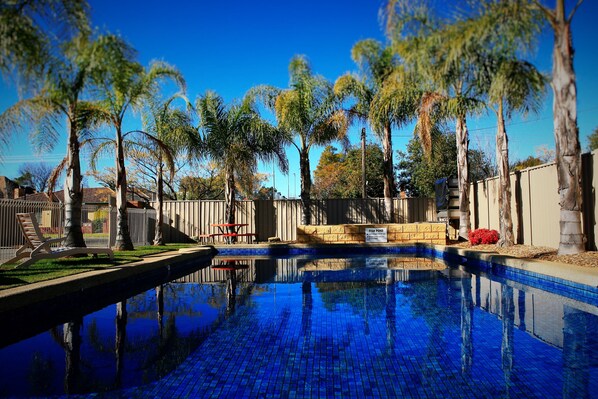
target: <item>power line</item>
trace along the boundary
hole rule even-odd
[[[538,122],[546,120],[553,120],[553,115],[544,117],[516,122],[507,123],[506,127],[531,123]],[[468,129],[468,132],[474,132],[486,130],[495,130],[497,127],[497,125],[492,125],[494,126],[480,127],[481,128]],[[586,108],[582,110],[578,110],[577,113],[579,115],[591,111],[597,110],[598,106],[594,106],[592,107]],[[410,138],[414,136],[412,134],[404,135],[406,134],[391,134],[392,138]]]

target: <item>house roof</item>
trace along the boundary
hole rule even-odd
[[[58,202],[58,200],[53,192],[50,197],[46,192],[40,192],[42,193],[37,193],[27,194],[16,199],[21,200],[34,201],[43,202]]]
[[[85,187],[82,189],[83,195],[83,203],[90,204],[108,204],[110,201],[110,197],[113,197],[115,195],[114,191],[109,188],[102,187],[90,188]],[[61,190],[54,193],[60,202],[64,202],[64,190]]]
[[[83,203],[90,204],[109,204],[110,198],[114,196],[114,191],[108,188],[101,187],[97,188],[82,188],[83,196]],[[64,190],[60,190],[48,195],[46,192],[29,194],[18,198],[19,200],[53,202],[64,202]]]
[[[95,204],[99,205],[110,204],[110,197],[115,197],[115,193],[112,189],[103,187],[97,187],[93,188],[82,188],[83,196],[83,204]],[[18,200],[53,202],[64,202],[64,190],[53,192],[50,196],[46,193],[38,193],[28,194],[25,196],[19,197]],[[146,203],[147,199],[139,196],[136,193],[131,195],[132,199],[128,199],[129,206],[138,207],[143,207],[142,203]],[[136,192],[139,188],[135,188]]]

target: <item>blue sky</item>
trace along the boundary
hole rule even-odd
[[[216,91],[228,101],[241,98],[251,87],[260,84],[288,87],[288,63],[294,54],[305,54],[311,62],[314,71],[333,81],[342,74],[356,69],[349,55],[352,47],[360,39],[373,38],[385,41],[378,15],[382,1],[376,0],[293,0],[217,1],[107,0],[91,0],[93,24],[103,31],[118,33],[138,50],[140,61],[146,65],[153,59],[165,60],[179,68],[187,80],[189,98],[193,100],[208,89]],[[587,146],[586,138],[598,124],[598,79],[596,72],[598,57],[595,41],[598,36],[598,1],[586,1],[575,16],[573,30],[578,91],[578,121],[583,149]],[[507,126],[510,142],[510,158],[515,161],[534,154],[538,145],[554,148],[551,93],[549,89],[541,113],[525,118],[515,117]],[[13,138],[0,169],[0,174],[15,178],[19,164],[37,159],[55,163],[65,155],[65,141],[59,142],[51,153],[36,154],[28,143],[26,133]],[[471,146],[493,150],[495,123],[493,117],[481,116],[469,119]],[[289,148],[290,178],[276,171],[276,187],[283,195],[299,193],[298,159],[295,148]],[[551,69],[552,35],[547,31],[540,37],[537,51],[528,58],[543,71],[549,73]],[[403,150],[412,135],[412,125],[393,132],[394,150]],[[0,112],[17,100],[14,86],[1,84]],[[357,144],[361,125],[351,128],[351,142]],[[321,148],[311,154],[312,170],[318,164]],[[272,173],[272,165],[260,165],[261,172]],[[437,4],[451,5],[452,1],[436,1]],[[106,160],[105,165],[112,166],[114,161]]]

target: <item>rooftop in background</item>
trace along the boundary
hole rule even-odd
[[[0,176],[0,198],[11,199],[25,201],[50,202],[64,202],[64,190],[49,193],[45,192],[33,192],[31,188],[21,188],[13,181],[4,176]],[[91,205],[104,205],[109,204],[111,198],[115,198],[115,194],[114,190],[104,187],[83,187],[83,203]],[[127,192],[127,201],[129,207],[146,207],[152,199],[152,193],[146,190],[142,190],[136,188]]]

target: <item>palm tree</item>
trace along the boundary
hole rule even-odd
[[[38,78],[43,77],[45,65],[55,50],[59,50],[56,41],[63,42],[69,41],[80,33],[85,36],[89,34],[89,24],[88,19],[89,7],[87,2],[79,0],[40,0],[34,1],[20,0],[2,1],[0,8],[0,70],[8,75],[15,71],[19,73],[26,83],[31,83],[29,78]]]
[[[573,254],[585,251],[585,238],[582,230],[581,217],[582,204],[581,187],[581,151],[577,121],[577,100],[576,77],[573,66],[573,42],[571,32],[571,23],[575,14],[583,0],[578,0],[569,14],[566,13],[565,0],[557,0],[554,9],[550,9],[542,4],[539,0],[531,0],[532,6],[540,11],[553,30],[554,38],[552,79],[551,84],[553,91],[553,109],[556,161],[560,200],[560,238],[558,254]]]
[[[320,75],[314,75],[308,62],[304,56],[294,56],[289,64],[290,84],[289,89],[280,89],[268,86],[257,86],[249,94],[261,96],[266,106],[274,111],[280,129],[290,132],[296,139],[290,142],[299,152],[301,188],[302,224],[307,225],[311,224],[311,214],[310,201],[312,184],[309,154],[313,146],[327,144],[334,140],[340,140],[346,147],[348,144],[347,135],[348,123],[346,114],[342,111],[340,102],[334,94],[333,85]]]
[[[401,125],[414,115],[414,106],[408,107],[407,102],[413,104],[413,95],[415,87],[398,66],[392,49],[373,39],[368,39],[356,43],[352,49],[351,57],[358,66],[360,71],[359,75],[351,74],[346,74],[338,78],[334,86],[334,92],[342,100],[350,96],[356,100],[348,111],[349,118],[356,118],[364,122],[368,121],[377,135],[381,138],[383,149],[385,219],[390,222],[394,221],[393,208],[393,198],[395,194],[395,185],[392,149],[392,124]]]
[[[133,244],[130,237],[126,204],[127,180],[125,165],[125,156],[124,139],[127,134],[137,132],[147,136],[144,132],[136,130],[128,132],[123,132],[123,121],[129,109],[134,108],[140,109],[143,105],[144,100],[152,96],[157,90],[162,79],[171,78],[183,92],[185,88],[184,79],[178,70],[163,62],[153,62],[147,70],[133,59],[132,51],[125,51],[118,53],[114,53],[105,67],[104,72],[95,76],[96,84],[102,97],[96,104],[96,112],[101,114],[101,121],[113,127],[115,131],[115,138],[113,142],[116,158],[116,193],[117,223],[115,247],[118,250],[133,250]]]
[[[144,111],[144,131],[153,136],[153,140],[143,140],[139,145],[137,159],[141,156],[147,160],[146,164],[150,164],[155,167],[153,174],[155,178],[157,196],[156,207],[156,220],[155,233],[153,245],[164,245],[162,232],[163,216],[162,212],[164,197],[164,181],[165,169],[169,170],[171,177],[175,172],[174,159],[186,152],[189,156],[199,148],[199,136],[197,130],[193,127],[191,115],[184,110],[173,108],[173,102],[177,99],[181,99],[190,107],[189,101],[184,96],[179,94],[172,97],[165,101],[160,101],[156,99],[150,99],[147,107]],[[167,149],[158,143],[167,143]]]
[[[227,107],[222,97],[213,92],[209,91],[197,100],[196,108],[200,118],[200,127],[204,134],[202,149],[202,155],[207,157],[221,165],[225,173],[225,223],[235,223],[236,184],[234,180],[241,175],[249,176],[255,174],[257,167],[257,158],[267,163],[276,160],[280,168],[285,173],[289,168],[284,150],[284,146],[288,141],[286,134],[261,118],[253,96],[246,96],[241,103],[235,103]]]
[[[430,144],[431,130],[435,123],[443,119],[451,119],[455,121],[457,156],[457,170],[459,189],[459,237],[466,240],[471,227],[469,205],[469,166],[468,162],[469,142],[467,123],[468,114],[480,110],[482,105],[476,81],[481,62],[476,44],[463,40],[460,21],[441,20],[435,19],[433,13],[425,5],[417,6],[401,0],[389,0],[386,7],[387,17],[387,32],[393,41],[396,50],[421,77],[421,81],[428,82],[428,87],[424,88],[419,111],[417,128],[423,144],[429,148]]]
[[[518,58],[521,50],[530,47],[533,37],[538,31],[537,16],[528,13],[512,19],[513,10],[508,2],[497,2],[489,0],[478,2],[480,13],[455,24],[460,31],[461,41],[475,50],[482,65],[476,83],[481,93],[485,95],[487,107],[495,113],[497,118],[496,150],[499,173],[499,204],[500,246],[510,246],[514,244],[513,225],[511,211],[511,191],[509,175],[508,140],[504,118],[510,118],[513,112],[521,112],[525,114],[531,111],[537,112],[540,108],[545,86],[545,77],[531,64]]]
[[[513,112],[521,112],[526,113],[530,111],[537,112],[541,105],[542,95],[545,84],[545,80],[542,74],[532,65],[524,61],[513,59],[494,59],[492,63],[494,67],[491,73],[488,91],[488,106],[496,114],[497,120],[496,146],[497,162],[499,173],[499,195],[498,199],[500,235],[499,246],[510,246],[514,244],[513,226],[511,208],[511,189],[509,173],[508,140],[505,122],[505,117],[509,119]]]
[[[30,98],[20,101],[5,111],[0,117],[0,135],[5,138],[14,131],[23,131],[30,127],[33,128],[33,136],[40,149],[51,149],[58,139],[61,116],[66,118],[67,144],[67,154],[62,164],[66,169],[66,176],[64,192],[65,219],[64,230],[66,246],[85,247],[81,226],[81,212],[82,202],[80,154],[81,138],[85,138],[87,122],[91,119],[90,103],[80,100],[90,82],[90,76],[102,63],[104,54],[120,49],[124,44],[115,36],[103,36],[92,42],[85,36],[78,36],[64,46],[59,58],[54,58],[41,83],[41,89]]]

